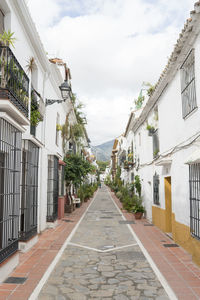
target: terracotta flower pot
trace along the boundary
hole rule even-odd
[[[143,212],[136,212],[135,214],[134,212],[135,219],[141,219],[143,214]]]

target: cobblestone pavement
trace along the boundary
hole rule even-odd
[[[60,260],[39,295],[38,300],[65,300],[72,299],[77,300],[100,299],[114,299],[118,300],[135,299],[148,300],[150,299],[163,300],[169,299],[166,293],[137,244],[129,230],[126,224],[123,224],[123,220],[121,215],[115,206],[105,186],[103,186],[97,194],[95,199],[78,228],[76,232],[63,254]]]

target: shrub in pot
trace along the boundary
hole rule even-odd
[[[143,214],[145,211],[145,209],[143,205],[139,203],[137,203],[133,208],[133,210],[132,210],[134,214],[136,220],[137,219],[141,219]]]

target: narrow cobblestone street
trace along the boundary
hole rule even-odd
[[[59,300],[72,299],[82,300],[87,299],[142,299],[140,300],[155,299],[159,300],[169,299],[165,291],[139,247],[137,243],[115,205],[106,187],[104,186],[98,192],[94,200],[64,252],[60,260],[42,290],[38,298],[40,300],[47,300],[55,299]]]

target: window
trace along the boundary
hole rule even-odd
[[[158,130],[157,130],[152,134],[153,142],[153,158],[156,158],[158,156],[159,150],[159,141]]]
[[[153,177],[153,203],[157,205],[159,205],[160,204],[159,199],[159,176],[156,172],[155,175]]]
[[[134,173],[131,173],[131,182],[135,181],[134,180]]]
[[[22,166],[22,177],[21,200],[21,212],[20,235],[20,240],[26,240],[33,236],[33,235],[37,234],[37,219],[38,197],[38,168],[39,152],[39,148],[35,144],[28,140],[23,140]]]
[[[18,250],[19,219],[20,212],[19,208],[20,204],[20,182],[21,160],[21,133],[13,126],[9,123],[3,119],[0,119],[0,262],[4,261],[8,257]]]
[[[58,209],[58,183],[59,185],[58,180],[59,179],[58,172],[58,159],[56,156],[50,155],[48,157],[48,176],[47,195],[47,221],[52,222],[56,220],[57,219]]]
[[[64,196],[64,191],[65,175],[65,166],[60,164],[59,167],[59,196]]]
[[[200,163],[196,163],[198,164],[193,164],[189,166],[189,178],[190,196],[190,230],[192,235],[197,238],[200,239]]]
[[[4,15],[2,11],[1,10],[0,8],[0,34],[3,34],[4,30]]]
[[[197,107],[196,97],[195,82],[195,70],[194,65],[195,59],[194,54],[194,50],[192,50],[187,57],[185,61],[181,67],[181,85],[182,105],[182,112],[183,118],[184,118]]]

